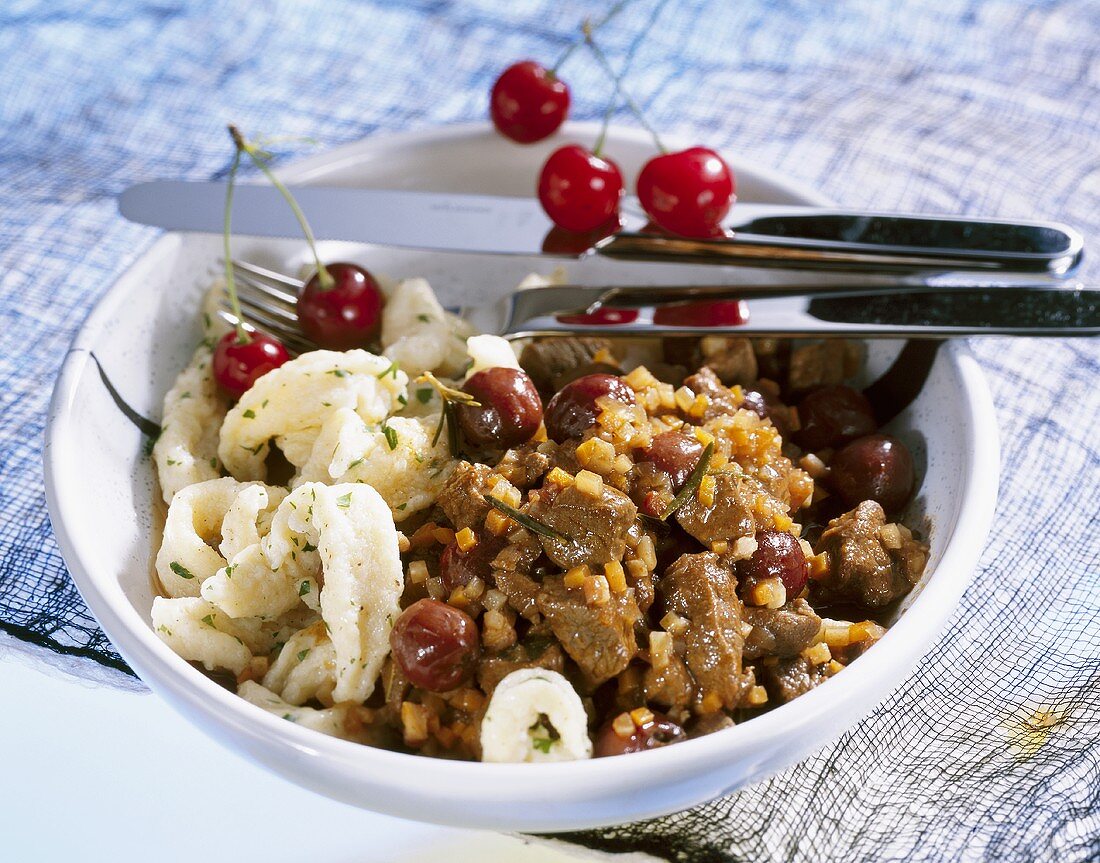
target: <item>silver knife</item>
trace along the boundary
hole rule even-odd
[[[1063,277],[1072,273],[1082,258],[1083,238],[1073,228],[1057,223],[860,212],[828,208],[736,203],[726,226],[733,234],[729,239],[701,240],[645,232],[645,218],[635,198],[626,198],[621,229],[607,236],[572,235],[556,230],[534,198],[299,185],[292,190],[318,238],[447,252],[572,257],[599,255],[615,259],[876,272],[978,272],[998,275],[1023,274]],[[131,186],[119,198],[120,213],[129,220],[170,230],[221,233],[224,216],[225,184],[212,182],[156,181]],[[276,190],[268,185],[239,185],[234,192],[233,233],[272,237],[300,237],[299,226]]]

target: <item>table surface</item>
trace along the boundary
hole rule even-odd
[[[501,834],[426,825],[360,810],[299,788],[220,746],[151,694],[89,684],[42,665],[37,659],[13,650],[0,647],[0,691],[10,694],[0,730],[3,738],[0,787],[0,858],[11,861],[134,860],[148,857],[162,863],[203,860],[324,861],[328,863],[429,863],[446,855],[447,863],[559,863],[577,858],[552,846]],[[264,828],[292,815],[297,831]],[[13,693],[19,693],[19,710],[12,710]]]

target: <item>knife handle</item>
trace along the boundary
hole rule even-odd
[[[1079,265],[1083,251],[1083,237],[1071,228],[1057,223],[982,221],[950,217],[898,216],[800,208],[798,213],[765,216],[736,227],[729,238],[696,239],[644,232],[626,231],[610,236],[594,247],[601,256],[619,259],[817,270],[827,269],[907,273],[954,272],[979,272],[1001,276],[1007,273],[1066,277]]]
[[[957,287],[906,286],[846,291],[829,290],[775,295],[744,295],[737,286],[621,288],[566,286],[522,290],[512,296],[503,335],[513,338],[540,335],[662,336],[719,334],[723,335],[816,337],[835,336],[897,338],[938,338],[975,335],[1100,336],[1100,290],[1053,288],[1048,284],[1033,286]]]

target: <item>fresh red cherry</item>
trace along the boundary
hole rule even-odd
[[[566,118],[570,103],[569,87],[551,71],[534,61],[522,61],[509,66],[496,81],[491,91],[490,108],[491,119],[500,133],[518,143],[532,143],[546,138],[559,128]]]
[[[325,266],[334,283],[329,287],[324,287],[317,273],[306,284],[297,302],[297,310],[300,326],[305,335],[320,347],[335,350],[347,350],[368,345],[378,337],[384,298],[378,283],[368,271],[354,264],[346,263],[335,263]]]
[[[232,330],[221,337],[215,348],[213,359],[213,373],[218,384],[231,396],[238,399],[263,375],[289,361],[290,356],[285,347],[277,339],[257,331],[248,333],[249,341],[239,343],[237,330]]]
[[[690,237],[711,238],[722,234],[721,224],[735,199],[735,181],[732,171],[717,153],[707,148],[695,147],[682,151],[660,155],[647,162],[638,176],[637,193],[641,204],[652,220],[661,228],[672,233]]]
[[[549,156],[541,171],[537,188],[538,197],[544,210],[555,224],[569,231],[584,232],[593,230],[606,223],[617,213],[624,186],[621,172],[615,163],[599,156],[578,145],[567,145],[556,150]]]

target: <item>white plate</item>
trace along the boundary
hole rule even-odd
[[[992,404],[979,368],[961,343],[940,351],[921,396],[891,427],[913,447],[924,478],[913,509],[933,524],[928,572],[905,612],[879,644],[849,669],[793,702],[729,730],[683,744],[626,757],[563,764],[499,765],[453,762],[384,751],[332,739],[278,719],[244,702],[177,657],[155,636],[148,622],[153,593],[150,574],[160,519],[150,462],[142,456],[142,438],[105,389],[92,353],[125,402],[147,417],[159,417],[161,399],[198,341],[197,302],[216,270],[221,240],[207,235],[165,235],[104,295],[78,335],[60,373],[50,411],[45,456],[47,496],[52,522],[73,580],[114,644],[148,685],[213,737],[301,784],[352,804],[399,816],[460,826],[542,831],[576,829],[658,815],[713,798],[773,773],[820,747],[856,722],[901,681],[935,640],[970,578],[992,518],[998,477],[997,434]],[[369,139],[302,162],[283,173],[289,181],[528,195],[543,157],[562,139],[519,148],[478,125]],[[328,246],[325,257],[352,257],[393,276],[425,275],[439,288],[471,290],[491,279],[514,283],[530,270],[547,269],[546,261]],[[668,283],[730,278],[758,280],[775,274],[594,261],[569,265],[573,281],[643,280]],[[811,192],[732,156],[743,201],[824,203]],[[233,253],[289,272],[306,259],[303,243],[241,238]],[[609,152],[632,177],[653,151],[644,135],[616,130],[609,138]],[[867,378],[880,374],[896,355],[897,344],[875,343],[868,352]],[[567,137],[591,143],[594,125],[570,125]]]

